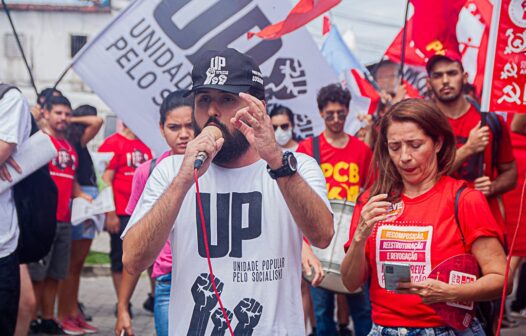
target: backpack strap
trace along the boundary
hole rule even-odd
[[[502,126],[499,119],[497,114],[495,113],[481,112],[486,115],[486,121],[491,131],[493,136],[492,145],[492,169],[496,169],[498,161],[497,157],[499,150],[499,144],[502,137]]]
[[[459,216],[458,211],[459,213],[458,207],[459,209],[459,202],[460,196],[462,192],[466,187],[466,185],[463,185],[457,190],[454,203],[454,210],[455,220],[458,228],[461,235],[461,238],[464,248],[466,247],[465,237],[462,230],[460,223]]]
[[[156,165],[157,158],[155,158],[151,160],[150,163],[149,171],[148,175],[149,177],[152,173]]]
[[[9,84],[1,83],[0,84],[0,99],[2,99],[5,94],[10,90],[12,89],[16,89],[16,90],[20,91],[17,87]]]
[[[314,157],[318,164],[319,166],[321,161],[320,154],[319,135],[318,136],[314,136],[312,142],[313,157]]]
[[[19,91],[18,87],[9,84],[1,83],[0,84],[0,101],[8,91],[12,89],[15,89]],[[30,112],[31,120],[31,128],[30,135],[32,135],[40,130],[32,114]]]
[[[493,112],[485,112],[481,111],[481,107],[479,103],[469,95],[465,95],[466,100],[480,113],[481,117],[481,127],[486,125],[489,127],[493,137],[492,146],[492,171],[496,168],[497,164],[497,160],[499,144],[502,137],[502,126],[499,119],[497,114]],[[480,168],[481,172],[480,176],[484,175],[482,169],[483,161],[483,151],[479,154],[481,157],[481,162]]]

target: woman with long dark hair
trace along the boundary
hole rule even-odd
[[[82,312],[79,309],[77,304],[80,284],[80,274],[91,245],[96,233],[95,222],[88,220],[84,222],[72,227],[72,235],[70,263],[68,275],[59,288],[58,299],[58,318],[64,324],[73,325],[83,330],[87,333],[96,333],[98,329],[87,323]],[[68,130],[67,137],[77,153],[79,160],[76,174],[76,178],[83,192],[95,199],[98,194],[97,182],[92,160],[87,147],[88,143],[94,138],[102,126],[103,122],[102,118],[98,117],[96,108],[90,105],[81,105],[72,111],[71,123]]]

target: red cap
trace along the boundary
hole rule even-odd
[[[457,52],[446,48],[445,52],[441,53],[437,53],[431,56],[428,60],[426,64],[426,69],[428,74],[429,74],[432,68],[437,61],[442,60],[448,60],[452,62],[457,62],[461,64],[462,67],[462,60],[461,55]]]

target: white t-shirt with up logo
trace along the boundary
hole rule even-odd
[[[275,180],[271,179],[266,170],[266,162],[260,160],[246,167],[229,169],[212,164],[199,181],[213,270],[218,290],[235,334],[270,335],[304,335],[304,322],[300,289],[302,233],[295,223]],[[195,188],[191,188],[185,198],[171,234],[173,261],[169,319],[170,335],[212,335],[228,334],[227,326],[211,285],[200,221],[197,216]],[[173,180],[182,162],[183,156],[172,156],[160,162],[150,177],[139,202],[123,235],[147,212]],[[325,179],[315,160],[303,154],[296,154],[298,161],[298,171],[330,209],[326,196]]]

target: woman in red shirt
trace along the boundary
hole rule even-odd
[[[470,328],[464,330],[456,330],[447,324],[454,324],[435,309],[440,306],[451,312],[450,306],[494,299],[501,294],[504,280],[505,256],[501,241],[503,234],[492,216],[486,200],[480,192],[467,188],[459,192],[465,183],[446,176],[455,156],[455,139],[446,117],[433,106],[419,99],[407,99],[393,106],[382,119],[374,152],[374,162],[379,175],[372,187],[361,196],[355,208],[350,231],[350,239],[346,246],[348,250],[341,269],[344,283],[351,292],[360,287],[365,281],[370,281],[373,326],[370,335],[406,334],[411,335],[483,335],[482,327],[476,318],[464,324]],[[441,282],[432,270],[447,259],[466,253],[472,255],[480,268],[482,275],[471,283],[460,284]],[[385,264],[409,264],[411,282],[397,282],[395,290],[386,290]],[[455,214],[455,199],[458,192],[459,198],[457,203],[458,223]],[[464,269],[456,269],[449,275],[459,273]]]

